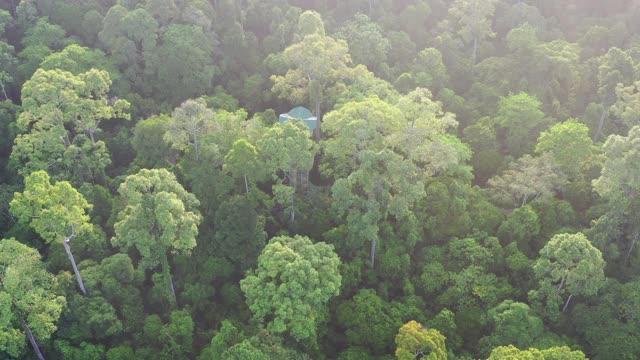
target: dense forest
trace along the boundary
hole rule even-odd
[[[311,359],[374,360],[510,359],[519,360],[640,359],[640,127],[640,0],[1,0],[0,11],[0,359],[126,360],[130,359],[265,360]]]

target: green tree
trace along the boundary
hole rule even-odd
[[[347,242],[356,252],[360,252],[365,242],[369,241],[371,245],[369,253],[371,268],[375,267],[376,252],[378,245],[380,222],[385,221],[390,215],[398,219],[409,215],[415,203],[425,196],[424,185],[420,180],[420,169],[410,161],[387,149],[378,152],[372,151],[364,151],[360,156],[360,168],[345,178],[338,179],[331,188],[334,205],[334,209],[338,216],[345,216],[349,232]]]
[[[281,204],[290,204],[290,222],[295,221],[295,193],[300,175],[307,177],[312,167],[316,150],[316,146],[310,138],[308,127],[301,121],[289,121],[283,124],[278,123],[269,128],[260,140],[257,147],[264,158],[265,164],[272,174],[276,183],[273,187],[275,198]],[[285,186],[278,175],[278,171],[283,171],[290,186]]]
[[[549,200],[566,185],[566,177],[558,168],[551,154],[548,153],[538,157],[526,155],[511,163],[508,169],[501,174],[493,177],[487,181],[492,195],[499,202],[514,207],[524,207],[528,202],[538,200]]]
[[[542,336],[544,331],[543,323],[542,319],[530,314],[530,310],[528,305],[510,300],[505,300],[496,307],[489,310],[487,314],[487,321],[492,327],[491,335],[485,337],[480,340],[480,343],[487,353],[496,346],[507,345],[513,345],[519,348],[526,348],[532,346],[538,338]]]
[[[175,254],[189,254],[196,245],[196,237],[201,217],[197,210],[199,203],[195,196],[185,190],[172,173],[164,169],[144,169],[136,174],[128,176],[120,186],[118,191],[125,203],[125,207],[118,213],[118,221],[114,224],[115,236],[111,240],[114,246],[127,249],[133,246],[137,249],[141,257],[139,265],[140,269],[152,269],[160,265],[165,279],[171,291],[174,304],[176,299],[167,252]]]
[[[323,148],[323,163],[321,167],[324,174],[336,178],[345,177],[359,168],[361,154],[366,150],[379,151],[390,145],[389,137],[400,132],[403,125],[403,114],[397,107],[377,98],[369,98],[361,101],[348,102],[336,110],[326,114],[324,122],[325,131],[327,136],[321,144]]]
[[[575,179],[580,176],[585,162],[593,156],[595,152],[593,142],[589,136],[589,130],[587,126],[575,120],[571,119],[561,123],[555,124],[546,131],[541,133],[536,145],[535,152],[541,154],[548,152],[551,154],[559,168],[569,179]]]
[[[384,71],[383,67],[386,63],[388,53],[390,49],[390,45],[389,40],[385,37],[381,26],[372,20],[365,14],[357,13],[354,18],[343,25],[336,33],[336,37],[346,41],[354,64],[364,64],[370,70],[374,72],[379,71]]]
[[[164,323],[160,317],[156,314],[148,316],[144,321],[143,332],[144,339],[150,344],[162,351],[159,351],[160,359],[182,359],[191,357],[193,342],[194,323],[191,316],[187,310],[175,310],[170,313],[168,322]]]
[[[616,101],[616,87],[620,84],[627,86],[631,85],[634,80],[634,63],[632,58],[624,51],[613,46],[608,52],[599,59],[597,79],[597,93],[601,103],[604,107],[594,138],[594,142],[598,142],[611,105]]]
[[[616,101],[611,108],[611,112],[627,129],[631,129],[634,125],[639,125],[640,113],[640,88],[640,82],[636,81],[634,84],[625,87],[621,82],[615,88],[616,96]]]
[[[547,349],[541,350],[534,348],[530,348],[527,350],[520,350],[512,345],[507,346],[501,346],[494,349],[487,360],[513,359],[514,360],[558,360],[562,359],[571,360],[585,360],[587,359],[581,351],[576,350],[574,351],[565,346],[557,347],[552,347]]]
[[[171,152],[170,146],[164,141],[164,137],[167,132],[168,123],[174,120],[168,115],[157,115],[137,122],[133,132],[133,137],[131,140],[131,144],[136,153],[135,163],[143,168],[147,168],[164,167],[169,161],[169,156]]]
[[[44,358],[38,346],[38,341],[47,341],[56,330],[56,323],[66,303],[65,298],[56,294],[57,283],[55,278],[47,272],[37,251],[12,239],[1,239],[0,244],[0,261],[3,265],[0,275],[0,352],[11,358],[21,358],[24,354],[26,336],[39,359],[43,360]]]
[[[300,236],[291,237],[282,236],[271,239],[259,257],[257,268],[249,273],[239,284],[244,294],[255,321],[266,324],[269,331],[276,334],[287,333],[297,341],[305,341],[309,344],[316,344],[317,329],[328,317],[327,302],[339,293],[341,282],[341,276],[338,269],[340,262],[331,245],[323,243],[312,243],[309,238]]]
[[[449,80],[449,76],[443,61],[442,53],[438,50],[434,48],[427,48],[419,52],[412,65],[413,73],[415,77],[415,82],[417,86],[429,89],[437,94],[439,90],[445,88]]]
[[[492,29],[492,19],[495,9],[496,0],[456,0],[449,9],[449,14],[459,23],[459,34],[466,43],[472,42],[473,46],[472,55],[472,66],[476,63],[478,43],[485,39],[494,37],[495,35]]]
[[[19,171],[23,176],[37,170],[47,170],[61,177],[67,177],[66,173],[74,173],[74,167],[78,167],[78,157],[88,160],[80,168],[90,178],[100,176],[106,165],[110,163],[104,142],[96,139],[95,135],[99,132],[101,121],[116,118],[129,118],[128,112],[129,104],[126,100],[117,100],[112,104],[108,98],[108,93],[111,81],[107,72],[93,69],[78,75],[57,69],[48,71],[39,70],[24,85],[22,91],[22,111],[17,122],[18,128],[25,133],[18,135],[11,157],[14,162],[21,165]],[[66,168],[64,160],[76,161]],[[84,137],[90,138],[90,144],[86,144]],[[77,181],[82,180],[85,176],[81,176]]]
[[[230,172],[236,178],[240,177],[244,178],[246,193],[249,193],[250,184],[260,180],[264,172],[258,152],[254,146],[245,139],[238,139],[233,145],[231,149],[225,157],[224,162],[224,169]]]
[[[361,289],[352,299],[341,303],[336,311],[337,322],[345,329],[344,333],[349,343],[354,346],[359,346],[367,349],[374,354],[381,354],[388,353],[391,349],[394,337],[403,323],[403,319],[397,308],[388,303],[378,296],[374,290],[370,289]]]
[[[603,147],[605,160],[600,177],[593,181],[593,190],[609,201],[609,212],[603,216],[613,220],[617,218],[616,225],[620,225],[625,219],[636,216],[637,212],[633,206],[640,191],[640,171],[637,164],[640,155],[637,140],[640,136],[640,126],[634,126],[626,137],[617,135],[609,136]],[[628,230],[630,242],[628,246],[627,257],[631,254],[637,241],[640,230],[634,222],[630,222]]]
[[[582,233],[576,234],[559,234],[554,236],[544,247],[540,252],[540,257],[533,266],[535,276],[539,283],[539,289],[530,291],[529,298],[543,306],[542,311],[548,318],[555,319],[558,315],[558,307],[565,294],[569,295],[561,311],[566,310],[573,295],[594,296],[604,284],[604,269],[605,263],[599,250],[594,247]]]
[[[158,23],[144,8],[139,8],[130,12],[123,6],[119,4],[110,8],[102,21],[102,29],[99,33],[98,37],[110,54],[113,61],[119,67],[123,74],[135,88],[144,93],[150,92],[147,73],[151,67],[152,55],[156,48],[158,37]]]
[[[152,75],[153,94],[159,98],[172,104],[177,104],[189,98],[193,98],[203,94],[211,87],[211,83],[217,71],[212,62],[214,51],[214,47],[201,27],[184,24],[171,24],[164,29],[161,40],[160,45],[156,46],[147,63],[148,70]]]
[[[316,117],[321,121],[323,105],[327,107],[332,94],[336,94],[344,85],[344,81],[350,78],[350,70],[348,65],[351,61],[346,42],[316,33],[305,36],[300,42],[288,47],[283,54],[288,69],[284,75],[274,75],[270,78],[274,83],[272,91],[280,97],[295,103],[306,101],[314,107]],[[321,131],[317,131],[318,137]]]
[[[547,124],[544,113],[540,110],[541,104],[539,100],[525,93],[518,94],[500,98],[498,111],[495,117],[495,121],[500,128],[504,130],[504,145],[507,153],[517,158],[525,154],[529,154],[533,152],[535,143],[539,134]]]
[[[182,103],[181,106],[175,109],[167,125],[167,130],[164,136],[165,141],[169,143],[175,148],[179,150],[184,150],[193,145],[196,162],[199,158],[201,139],[213,131],[215,127],[215,115],[213,111],[207,108],[206,101],[201,98],[194,100],[188,100]]]
[[[69,260],[71,264],[79,286],[83,294],[87,294],[81,273],[78,269],[69,243],[74,237],[87,235],[92,230],[92,226],[89,222],[89,216],[84,212],[93,208],[79,192],[72,187],[69,182],[59,181],[51,185],[49,175],[43,171],[37,171],[25,178],[25,190],[21,193],[16,193],[11,203],[11,211],[22,223],[27,223],[48,243],[61,242],[64,247]]]
[[[249,199],[243,196],[232,196],[220,205],[215,214],[215,241],[216,253],[229,259],[243,269],[249,268],[253,266],[257,257],[265,246],[267,234],[264,230],[264,219],[257,214],[254,203]]]
[[[398,334],[395,339],[397,347],[395,354],[397,359],[402,360],[414,360],[419,358],[423,358],[437,360],[444,360],[448,359],[445,344],[445,338],[437,329],[427,329],[419,323],[412,320],[401,327]]]

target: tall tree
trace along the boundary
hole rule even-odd
[[[225,157],[224,162],[224,169],[230,172],[235,178],[244,177],[245,190],[249,194],[250,186],[250,182],[252,183],[261,179],[261,176],[264,171],[261,165],[259,155],[255,147],[245,139],[240,139],[233,143],[233,145],[231,149]]]
[[[456,0],[450,7],[449,12],[459,24],[459,33],[465,42],[472,42],[473,49],[472,52],[472,66],[476,64],[478,44],[486,38],[491,38],[495,35],[492,29],[492,20],[494,13],[497,0]]]
[[[165,141],[169,142],[175,149],[184,150],[192,144],[196,162],[199,158],[201,139],[214,130],[215,126],[215,114],[212,110],[207,108],[207,104],[205,100],[201,98],[194,100],[187,100],[181,104],[181,106],[175,109],[167,125],[167,130],[164,136]]]
[[[338,38],[343,39],[347,42],[354,64],[364,64],[372,72],[380,72],[385,76],[385,68],[387,59],[387,55],[390,49],[390,44],[383,32],[382,27],[372,20],[366,15],[359,13],[354,16],[353,20],[349,21],[339,29],[336,35]]]
[[[616,87],[620,84],[627,86],[632,84],[634,80],[634,64],[633,60],[629,54],[618,48],[612,47],[607,53],[599,59],[597,79],[597,93],[601,103],[604,107],[594,138],[594,142],[598,142],[611,105],[616,101]]]
[[[536,278],[539,282],[539,288],[529,292],[529,298],[540,306],[543,313],[551,319],[556,319],[559,311],[558,307],[567,293],[568,295],[562,309],[563,313],[568,306],[571,299],[574,295],[594,296],[605,283],[604,270],[605,263],[599,250],[594,247],[582,233],[572,234],[557,234],[548,242],[540,252],[540,257],[533,266]]]
[[[315,348],[318,326],[328,319],[327,303],[333,297],[338,295],[341,283],[341,276],[338,268],[341,263],[332,246],[321,242],[314,244],[309,238],[296,235],[294,238],[283,236],[272,238],[259,257],[257,268],[249,273],[239,284],[245,295],[249,308],[253,313],[253,319],[260,323],[266,323],[268,330],[274,333],[287,333],[297,341],[305,342]]]
[[[400,328],[395,340],[397,347],[395,354],[397,359],[402,360],[414,360],[419,358],[423,358],[435,360],[447,360],[447,353],[445,345],[445,338],[437,329],[428,329],[419,323],[412,320],[407,323]]]
[[[279,123],[272,126],[264,135],[258,144],[258,149],[265,159],[265,163],[272,173],[276,183],[273,187],[276,199],[279,203],[284,204],[290,203],[290,220],[292,223],[295,219],[295,193],[299,175],[307,176],[313,165],[314,157],[316,153],[316,146],[310,138],[308,127],[301,121],[289,121],[283,124]],[[289,186],[285,186],[283,180],[278,175],[278,171],[284,172]]]
[[[214,77],[218,71],[213,62],[215,44],[204,32],[201,27],[187,24],[171,24],[164,29],[160,45],[156,46],[147,63],[147,70],[152,76],[150,82],[153,86],[153,93],[160,99],[176,105],[189,98],[193,98],[205,93],[211,86]]]
[[[525,93],[520,93],[504,97],[500,99],[497,113],[494,119],[497,124],[504,132],[504,146],[507,153],[517,158],[523,155],[532,153],[539,133],[547,126],[547,120],[544,113],[540,110],[541,104],[538,99]]]
[[[90,179],[100,174],[110,161],[103,141],[95,139],[102,121],[117,118],[129,118],[128,109],[130,104],[125,100],[117,100],[113,103],[108,97],[111,81],[107,72],[93,69],[78,75],[57,69],[48,71],[38,70],[24,85],[22,91],[22,111],[17,122],[18,128],[23,132],[16,139],[11,158],[19,167],[19,171],[23,176],[37,170],[46,170],[59,177],[66,178],[78,164],[73,164],[66,168],[62,159],[68,159],[77,153],[84,158],[89,159],[88,165],[82,168]],[[91,145],[82,146],[88,136]]]
[[[338,179],[331,188],[334,201],[334,208],[339,216],[346,216],[349,232],[347,240],[351,248],[358,252],[367,240],[371,244],[369,253],[371,268],[375,267],[376,252],[378,245],[380,222],[386,220],[388,216],[400,218],[408,215],[412,209],[413,205],[425,195],[424,185],[421,181],[420,169],[410,161],[387,149],[378,152],[372,151],[366,151],[361,154],[360,168],[345,178]]]
[[[102,22],[102,29],[97,36],[110,54],[113,61],[120,69],[135,89],[145,94],[150,92],[147,73],[150,66],[152,55],[157,45],[158,31],[158,23],[143,7],[129,12],[124,6],[117,4],[110,8]]]
[[[0,352],[11,358],[19,358],[24,356],[25,337],[28,339],[39,360],[43,360],[44,356],[38,346],[38,341],[47,341],[57,329],[56,323],[66,303],[65,298],[56,294],[57,283],[55,278],[47,272],[38,251],[18,242],[14,239],[1,239],[0,244],[0,261],[2,268],[0,276]]]
[[[87,294],[81,273],[78,268],[70,246],[70,241],[78,236],[87,236],[93,229],[89,221],[89,216],[84,212],[91,209],[92,205],[87,202],[83,196],[66,181],[59,181],[52,185],[48,174],[43,171],[37,171],[25,178],[25,190],[21,193],[16,193],[11,203],[11,211],[22,223],[27,223],[48,243],[61,242],[64,247],[69,260],[72,266],[78,284],[83,294]]]
[[[283,53],[288,69],[284,75],[274,75],[270,78],[274,83],[272,91],[280,97],[287,99],[292,102],[308,101],[315,109],[315,113],[320,125],[323,106],[327,106],[331,95],[339,91],[344,81],[350,78],[350,70],[348,66],[351,61],[347,44],[342,40],[336,40],[323,34],[324,28],[322,34],[318,32],[306,35],[301,41],[288,47]],[[318,140],[320,132],[318,131]]]
[[[125,180],[120,186],[118,191],[125,203],[125,208],[118,213],[118,221],[114,224],[115,235],[111,240],[114,246],[126,249],[134,246],[140,254],[141,258],[139,265],[141,269],[152,269],[160,265],[165,279],[172,294],[174,304],[176,299],[168,256],[168,252],[176,254],[189,254],[196,245],[196,237],[201,217],[197,210],[199,203],[195,196],[185,190],[173,174],[165,169],[144,169],[136,174],[127,176]]]
[[[599,178],[593,180],[593,189],[601,196],[609,201],[609,210],[607,214],[603,215],[602,220],[606,219],[615,221],[617,227],[623,222],[628,222],[627,237],[629,241],[627,248],[627,258],[631,254],[640,235],[640,226],[633,219],[637,217],[638,211],[634,205],[640,193],[640,170],[637,165],[640,158],[640,149],[637,142],[640,137],[640,126],[635,126],[629,131],[628,136],[613,135],[609,136],[603,147],[605,157],[605,161]],[[625,236],[617,236],[616,240],[618,241]]]
[[[526,155],[511,163],[508,169],[501,174],[489,179],[488,183],[491,193],[495,199],[504,204],[510,206],[519,207],[525,206],[528,202],[536,200],[549,200],[558,192],[562,189],[566,182],[566,177],[558,168],[551,154],[547,153],[537,157]]]
[[[589,130],[587,126],[573,119],[554,125],[547,130],[541,133],[536,145],[535,152],[541,154],[549,152],[562,172],[570,179],[575,179],[580,176],[582,168],[586,161],[593,156],[596,150],[589,135]]]

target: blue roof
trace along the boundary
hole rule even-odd
[[[298,119],[303,121],[308,127],[313,132],[317,127],[317,118],[312,114],[310,110],[301,106],[297,106],[287,113],[279,115],[279,122],[282,123],[292,119]]]
[[[288,115],[293,118],[299,119],[303,119],[303,120],[308,118],[313,117],[313,115],[310,110],[304,107],[300,106],[293,108],[292,110],[288,112]]]

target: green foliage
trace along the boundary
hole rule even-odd
[[[37,251],[12,239],[2,239],[0,243],[0,263],[4,264],[0,277],[0,339],[0,351],[7,356],[15,358],[23,356],[26,349],[26,336],[25,332],[30,331],[36,339],[46,342],[57,329],[56,323],[66,303],[64,296],[59,296],[56,279],[50,274],[46,270]]]
[[[577,360],[581,360],[586,359],[585,355],[580,351],[573,351],[569,348],[565,346],[559,347],[554,347],[543,350],[539,350],[535,348],[530,348],[527,350],[520,350],[512,345],[507,346],[501,346],[494,349],[487,360],[509,359],[520,360],[554,360],[558,359]]]
[[[362,289],[350,300],[342,303],[337,310],[337,318],[338,322],[345,329],[345,334],[349,343],[357,346],[361,346],[376,354],[383,354],[388,352],[391,348],[392,340],[398,331],[397,329],[402,326],[403,320],[397,308],[388,303],[378,296],[374,290],[368,289]]]
[[[604,284],[604,267],[605,263],[599,250],[592,246],[588,239],[581,233],[575,234],[558,234],[549,241],[540,252],[540,257],[532,267],[539,282],[539,289],[530,291],[529,297],[538,307],[540,313],[554,320],[558,318],[559,312],[559,306],[565,294],[569,295],[563,310],[565,309],[573,295],[594,296]]]
[[[401,327],[395,340],[397,347],[395,354],[397,359],[402,360],[409,360],[414,359],[419,356],[435,360],[447,360],[447,354],[445,344],[445,338],[438,330],[432,329],[426,329],[419,323],[412,320]]]
[[[255,321],[266,324],[270,332],[287,334],[297,341],[304,341],[315,345],[318,326],[327,320],[327,302],[339,293],[341,278],[338,268],[340,261],[333,250],[333,246],[322,243],[313,244],[309,238],[299,236],[291,237],[280,236],[271,239],[259,257],[257,268],[249,273],[240,283],[241,288],[245,295],[247,303]]]
[[[640,359],[639,285],[640,189],[636,154],[640,97],[640,6],[636,1],[356,0],[347,1],[255,0],[10,0],[0,4],[0,232],[0,248],[0,358],[129,359],[392,359],[397,349],[399,358]],[[277,115],[298,105],[308,106],[319,120],[314,133],[300,120],[279,124]]]
[[[530,310],[528,305],[510,300],[506,300],[494,308],[489,310],[487,314],[487,322],[492,326],[493,330],[490,335],[481,339],[480,343],[486,353],[491,349],[498,346],[514,345],[519,348],[526,348],[532,346],[543,333],[543,320],[530,314]]]
[[[110,161],[107,149],[102,141],[95,138],[100,132],[100,122],[116,118],[129,118],[128,112],[129,104],[126,100],[116,100],[112,105],[107,97],[111,81],[107,72],[93,69],[77,75],[57,69],[47,71],[39,69],[23,87],[22,96],[22,112],[17,120],[18,129],[24,133],[17,136],[11,159],[19,173],[25,176],[36,170],[48,170],[60,178],[79,182],[98,179]]]
[[[547,121],[544,114],[540,109],[541,104],[539,100],[525,93],[521,93],[501,98],[495,120],[496,124],[504,131],[504,145],[507,153],[517,158],[525,154],[529,154],[533,152],[535,141],[538,135],[547,125]]]

